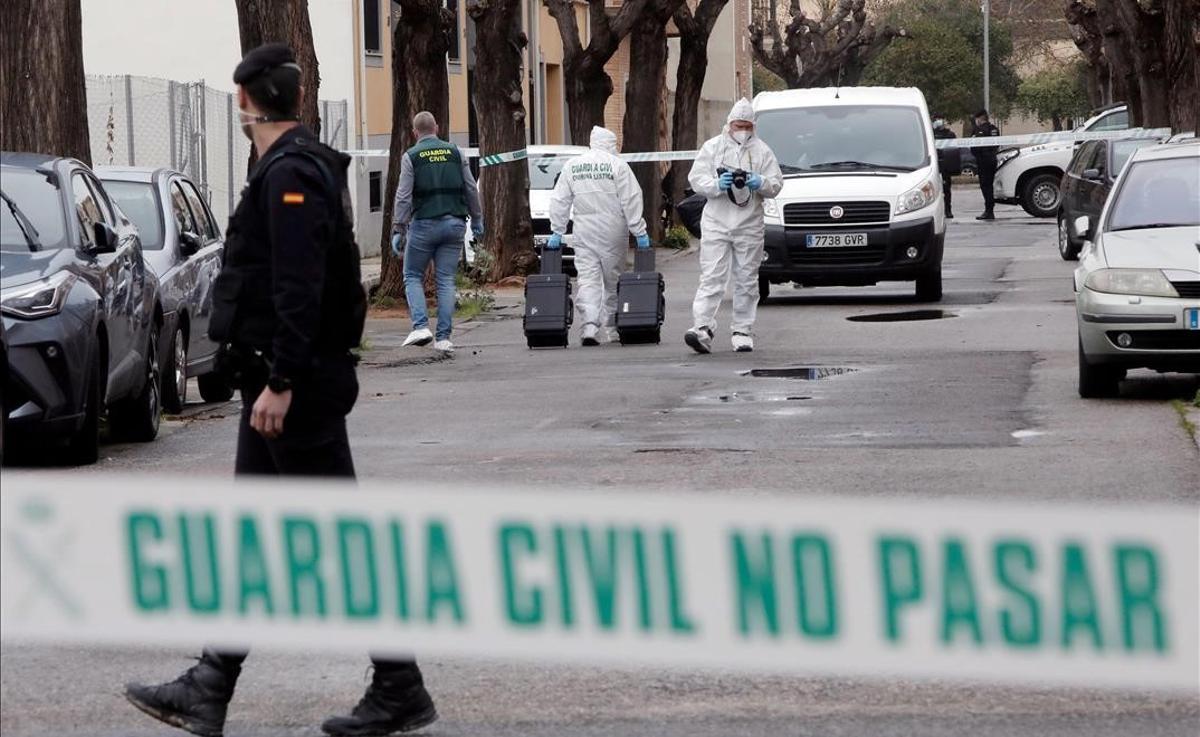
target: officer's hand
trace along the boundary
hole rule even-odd
[[[472,227],[473,239],[477,241],[483,240],[485,232],[483,226],[477,227]]]
[[[401,246],[401,234],[397,233],[392,235],[391,242],[391,248],[394,255],[398,257],[402,255]]]
[[[718,182],[718,186],[721,191],[726,191],[731,189],[733,184],[733,173],[731,172],[727,171],[719,175]]]
[[[747,176],[747,186],[752,191],[757,191],[763,186],[763,178],[758,173],[749,173]]]
[[[550,250],[557,250],[561,248],[562,242],[562,234],[555,233],[550,236],[545,247]]]
[[[253,406],[250,424],[259,434],[268,439],[277,438],[283,431],[285,417],[289,409],[292,398],[292,393],[290,389],[281,393],[277,393],[266,387],[258,397]]]
[[[642,249],[646,249],[650,248],[650,240],[647,233],[636,237],[636,242],[637,248]]]

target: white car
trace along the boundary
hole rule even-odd
[[[1098,222],[1090,222],[1088,216],[1077,217],[1074,228],[1086,238],[1075,277],[1079,356],[1079,394],[1085,398],[1115,395],[1128,368],[1200,373],[1200,145],[1200,141],[1141,148],[1135,152],[1115,184]]]
[[[551,235],[549,210],[551,198],[558,176],[567,160],[586,152],[588,147],[567,145],[539,145],[528,147],[529,158],[528,163],[530,183],[529,200],[535,250],[539,253]],[[574,274],[574,252],[572,246],[573,237],[569,223],[563,239],[563,263],[565,273]],[[471,234],[468,229],[464,253],[467,263],[474,263],[474,248]],[[481,179],[486,176],[487,170],[481,171]]]
[[[760,271],[760,300],[768,298],[771,283],[793,282],[805,286],[863,286],[885,281],[915,281],[919,301],[941,300],[945,224],[942,188],[930,119],[924,95],[916,88],[845,87],[760,93],[754,100],[757,114],[756,134],[774,150],[786,180],[779,196],[765,203],[765,256]]]
[[[998,166],[994,182],[994,194],[996,202],[1008,204],[1020,204],[1026,212],[1035,217],[1055,217],[1059,208],[1061,196],[1060,182],[1074,154],[1075,144],[1071,140],[1048,143],[1001,151],[997,159]],[[1129,128],[1129,116],[1127,106],[1120,104],[1101,111],[1075,130],[1093,132],[1125,130]]]

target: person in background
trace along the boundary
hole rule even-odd
[[[972,151],[976,161],[979,182],[984,200],[984,212],[976,218],[980,220],[994,220],[994,180],[996,172],[998,147],[993,145],[972,147]],[[972,138],[981,138],[996,137],[1000,135],[999,129],[990,122],[987,110],[979,110],[974,117],[974,128],[972,134]]]
[[[961,158],[961,148],[938,148],[937,153],[939,169],[942,181],[945,217],[953,219],[952,204],[952,176],[960,174],[962,170]],[[933,117],[933,135],[936,140],[956,139],[956,136],[947,124],[944,116],[936,113]]]
[[[394,254],[400,255],[403,232],[407,229],[407,242],[403,250],[406,297],[414,328],[403,344],[423,346],[433,342],[436,350],[451,353],[455,348],[450,340],[456,295],[455,281],[469,215],[472,230],[477,241],[483,237],[484,224],[478,189],[467,160],[455,145],[438,138],[438,123],[430,112],[422,111],[413,117],[412,126],[417,143],[401,157],[401,168],[394,202],[391,246]],[[431,260],[434,264],[438,303],[436,335],[429,330],[423,277]]]
[[[616,134],[598,126],[591,130],[589,151],[567,161],[556,183],[550,206],[552,235],[546,247],[553,250],[559,248],[568,222],[573,222],[574,242],[578,289],[576,305],[581,325],[583,346],[596,346],[607,336],[607,328],[615,320],[617,304],[617,283],[625,262],[629,235],[635,236],[637,248],[650,248],[650,243],[643,215],[643,201],[641,189],[629,165],[618,156]]]

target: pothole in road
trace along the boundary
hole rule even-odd
[[[784,367],[782,368],[762,368],[741,372],[740,375],[758,378],[780,378],[813,381],[823,380],[856,372],[858,369],[850,367]]]
[[[811,400],[812,396],[779,394],[767,394],[750,392],[746,393],[738,392],[731,392],[731,393],[719,395],[718,400],[723,403],[740,402],[795,402]]]
[[[847,321],[860,322],[876,322],[881,323],[892,322],[921,321],[947,319],[957,317],[956,313],[942,310],[913,310],[900,312],[866,314],[847,317]]]

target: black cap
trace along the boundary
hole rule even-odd
[[[298,83],[300,69],[292,51],[285,43],[269,43],[260,46],[247,53],[235,69],[233,76],[234,84],[245,85],[265,73],[283,67],[294,69]]]
[[[974,117],[978,118],[979,117],[983,117],[987,118],[989,115],[986,109],[981,109],[976,112]]]

